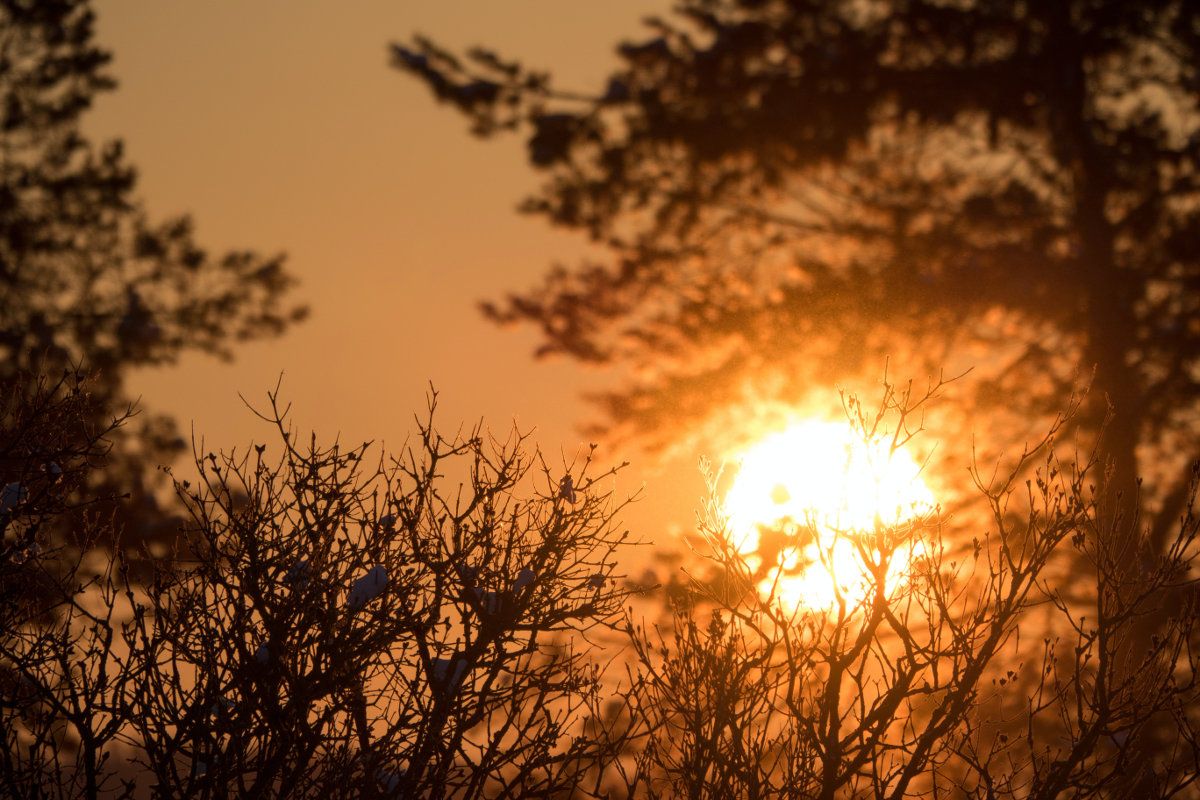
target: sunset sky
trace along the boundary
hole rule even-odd
[[[0,789],[8,796],[484,797],[1029,796],[1200,798],[1200,0],[349,0],[24,0],[0,4]]]
[[[380,439],[398,447],[431,382],[442,392],[441,418],[447,427],[483,418],[501,432],[515,419],[524,429],[536,425],[544,448],[572,452],[583,442],[574,426],[588,414],[579,393],[605,380],[568,363],[533,362],[534,331],[496,329],[476,312],[477,301],[531,286],[554,259],[572,260],[585,251],[580,239],[515,213],[515,205],[538,184],[517,138],[485,143],[471,137],[459,115],[437,105],[424,86],[388,66],[388,45],[421,31],[454,48],[483,44],[554,70],[564,85],[595,87],[616,62],[613,50],[619,39],[640,36],[640,18],[666,9],[664,0],[593,3],[546,0],[317,3],[148,3],[108,0],[98,3],[98,40],[114,52],[118,90],[100,98],[86,125],[96,138],[122,137],[140,174],[140,190],[153,217],[193,213],[200,242],[214,250],[245,247],[264,252],[286,251],[312,318],[281,339],[241,346],[232,365],[190,355],[176,368],[137,374],[131,384],[148,407],[172,413],[218,448],[270,435],[243,406],[238,394],[261,401],[281,372],[298,427],[349,440]],[[689,463],[687,481],[674,487],[675,500],[655,513],[687,522],[700,481]],[[630,491],[645,476],[630,472]]]

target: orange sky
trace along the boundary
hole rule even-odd
[[[640,18],[667,8],[666,0],[619,0],[601,3],[557,0],[356,0],[352,3],[210,1],[186,4],[99,0],[98,39],[114,52],[118,91],[102,98],[86,123],[91,136],[124,138],[152,216],[193,212],[200,241],[214,249],[238,247],[287,252],[313,317],[280,340],[242,347],[233,365],[193,356],[176,368],[139,374],[132,384],[147,406],[169,411],[207,437],[209,446],[227,448],[270,433],[242,407],[238,392],[260,401],[282,371],[298,427],[351,441],[372,438],[400,445],[431,381],[442,392],[442,421],[449,426],[483,417],[502,432],[514,417],[523,428],[536,425],[544,448],[572,452],[583,442],[573,426],[587,414],[579,392],[605,380],[565,362],[533,362],[534,331],[496,329],[475,311],[476,301],[533,284],[553,259],[573,260],[585,247],[578,238],[516,213],[515,205],[539,180],[526,164],[521,139],[482,142],[469,136],[458,113],[436,104],[424,86],[388,66],[387,44],[421,31],[454,48],[480,43],[555,71],[565,85],[593,87],[616,62],[614,47],[621,38],[641,36]],[[686,482],[656,492],[654,520],[690,521],[700,484],[690,463]],[[632,491],[644,476],[632,471],[626,482]]]

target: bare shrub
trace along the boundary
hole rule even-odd
[[[116,415],[108,425],[97,426],[94,421],[103,416],[102,405],[90,392],[90,383],[81,373],[69,370],[56,379],[22,375],[3,382],[0,416],[0,711],[0,793],[13,797],[56,797],[95,796],[118,785],[106,763],[126,716],[121,706],[122,666],[118,658],[119,632],[112,622],[116,601],[112,561],[89,556],[97,542],[111,538],[111,521],[78,492],[109,454],[109,435],[129,417],[129,410]],[[99,596],[100,603],[87,602],[88,595]]]
[[[444,439],[434,429],[434,399],[410,446],[392,458],[370,447],[298,441],[274,395],[264,417],[276,430],[271,443],[224,455],[197,450],[198,481],[176,481],[188,518],[174,551],[140,584],[120,556],[99,557],[87,548],[112,526],[94,515],[75,515],[76,545],[55,550],[45,531],[72,511],[63,499],[104,456],[104,433],[72,425],[84,396],[67,384],[9,404],[3,437],[6,495],[3,629],[0,633],[0,791],[14,797],[137,796],[469,797],[1194,798],[1200,763],[1196,715],[1195,487],[1166,554],[1157,555],[1138,519],[1103,506],[1095,456],[1075,454],[1063,437],[1065,418],[1005,468],[972,472],[987,509],[986,520],[952,520],[933,509],[900,522],[836,533],[853,546],[866,588],[838,591],[828,608],[786,603],[778,577],[799,543],[816,541],[810,519],[787,522],[772,541],[774,562],[751,565],[738,547],[715,494],[700,518],[710,573],[696,573],[689,592],[671,592],[666,626],[635,624],[618,558],[631,537],[615,522],[623,504],[589,453],[561,466],[548,465],[517,432],[500,441],[475,429]],[[877,408],[849,399],[846,410],[865,441],[884,437],[895,449],[920,432],[920,410],[934,395],[888,385]],[[9,592],[30,570],[40,571],[43,592]]]
[[[110,558],[88,593],[65,593],[51,600],[61,619],[49,627],[9,619],[2,653],[15,678],[3,689],[4,747],[1,778],[17,797],[150,793],[165,796],[492,796],[532,793],[566,795],[598,781],[623,742],[588,720],[600,714],[602,670],[588,633],[618,621],[625,596],[614,555],[630,534],[615,527],[611,472],[597,472],[589,454],[556,470],[544,462],[518,433],[497,441],[478,429],[447,439],[434,432],[432,402],[415,443],[396,458],[370,457],[371,447],[299,445],[273,395],[269,419],[278,430],[278,443],[228,455],[197,453],[200,482],[176,484],[191,516],[176,551],[141,588]]]
[[[1101,512],[1094,455],[1073,459],[1062,456],[1061,417],[1042,441],[1026,449],[1007,470],[973,475],[990,513],[986,531],[964,540],[946,535],[949,523],[935,511],[896,525],[837,534],[851,540],[868,587],[856,596],[840,592],[829,609],[787,604],[772,581],[762,582],[739,550],[715,495],[699,522],[716,576],[694,581],[691,602],[677,604],[668,628],[628,625],[642,678],[631,704],[645,740],[628,784],[637,796],[871,798],[936,797],[1020,798],[1193,796],[1199,756],[1195,713],[1197,613],[1193,570],[1199,526],[1194,513],[1196,489],[1166,554],[1155,557],[1145,538],[1125,535],[1139,521]],[[847,416],[867,442],[885,438],[895,449],[919,432],[920,411],[939,387],[921,395],[888,385],[877,409],[850,399]],[[909,547],[916,553],[901,581],[888,581],[889,570]],[[804,522],[793,524],[792,541],[803,541]],[[781,549],[776,574],[791,553]]]

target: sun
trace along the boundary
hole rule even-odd
[[[906,449],[892,450],[888,441],[867,442],[849,424],[806,419],[760,441],[740,454],[738,471],[722,503],[736,548],[759,577],[759,588],[786,603],[817,609],[833,607],[839,594],[851,605],[861,599],[869,586],[869,575],[858,545],[869,534],[893,531],[934,508],[935,498],[922,478],[921,467]],[[898,542],[886,578],[887,591],[895,589],[922,545],[910,540]]]

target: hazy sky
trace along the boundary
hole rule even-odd
[[[437,105],[424,86],[388,66],[388,44],[421,31],[452,47],[486,44],[532,65],[552,67],[564,85],[595,88],[616,63],[614,47],[621,38],[645,36],[639,20],[667,8],[666,0],[622,0],[600,3],[577,0],[356,0],[350,3],[100,0],[98,38],[114,52],[118,91],[102,98],[88,120],[89,134],[124,138],[152,216],[194,213],[199,241],[216,250],[241,247],[287,253],[313,317],[282,339],[242,347],[232,365],[197,356],[172,369],[139,374],[132,384],[148,406],[168,411],[206,436],[210,447],[226,447],[270,435],[243,407],[238,392],[259,401],[281,373],[300,428],[352,440],[375,438],[399,446],[431,382],[442,392],[442,419],[448,426],[485,417],[494,428],[537,426],[543,447],[572,451],[582,443],[574,426],[586,413],[579,390],[605,380],[568,363],[532,361],[533,330],[500,330],[479,317],[476,301],[533,284],[553,259],[571,260],[584,251],[580,239],[515,213],[515,204],[539,179],[526,165],[521,138],[486,143],[469,136],[460,114]],[[686,522],[696,499],[682,499],[700,485],[692,473],[670,514]]]

